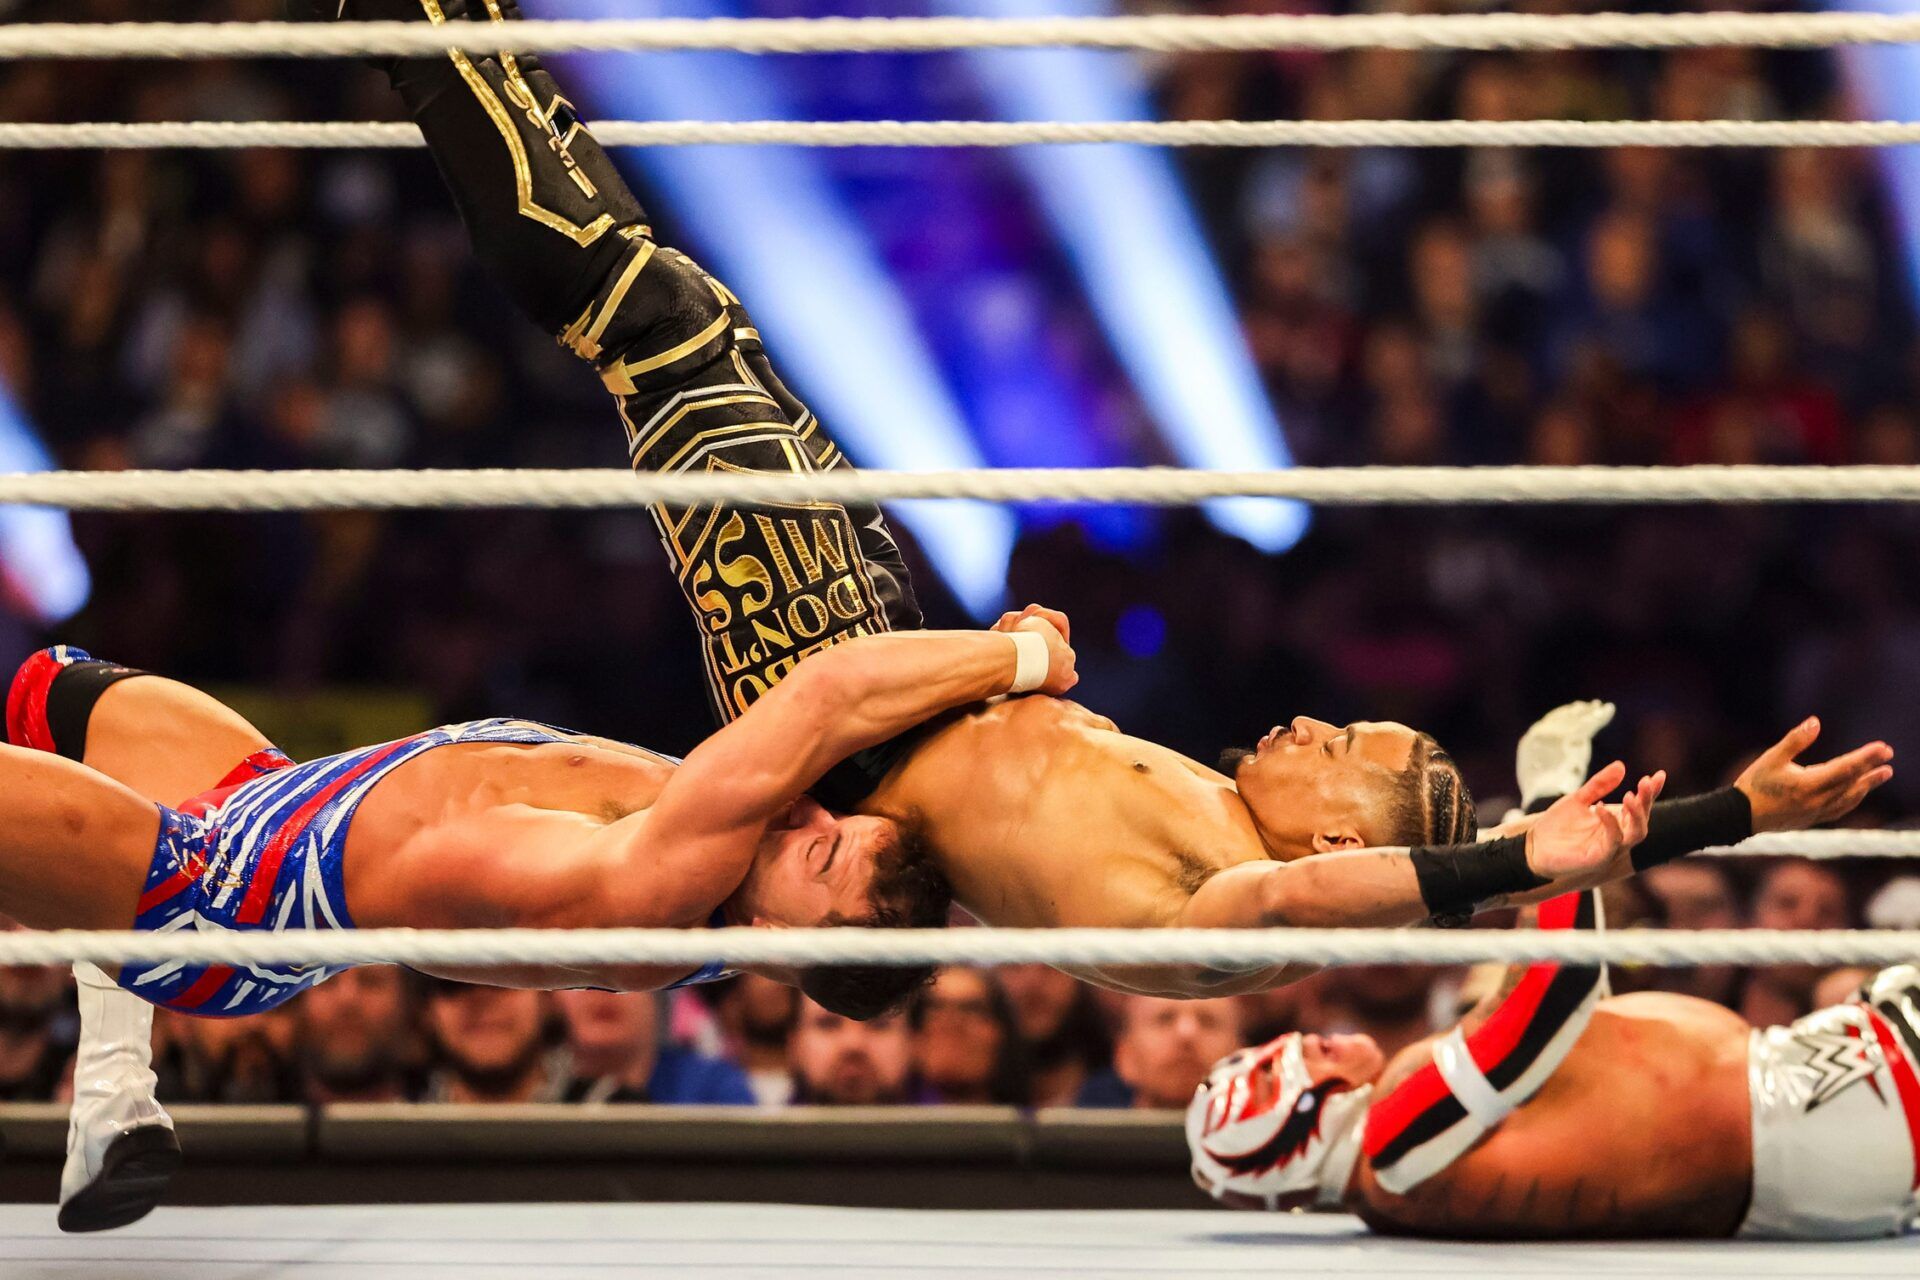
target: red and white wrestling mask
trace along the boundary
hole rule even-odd
[[[1334,1077],[1315,1083],[1308,1068],[1303,1035],[1290,1032],[1259,1048],[1241,1050],[1221,1060],[1197,1090],[1185,1120],[1195,1184],[1217,1200],[1239,1207],[1274,1209],[1340,1205],[1358,1156],[1373,1087]]]

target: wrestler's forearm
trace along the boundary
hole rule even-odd
[[[985,632],[913,632],[862,638],[812,655],[743,714],[692,751],[652,810],[657,827],[683,832],[726,832],[766,820],[783,811],[848,755],[877,745],[943,711],[1011,690],[1021,653],[1011,635]]]
[[[1535,905],[1565,893],[1597,888],[1704,849],[1734,845],[1755,833],[1749,799],[1738,788],[1725,788],[1695,796],[1659,801],[1650,809],[1646,839],[1621,852],[1593,872],[1556,879],[1543,886],[1511,896],[1509,905]],[[1518,834],[1531,827],[1540,815],[1531,814],[1499,828],[1502,834]],[[1610,806],[1618,817],[1618,806]]]
[[[829,712],[815,727],[807,768],[819,770],[801,784],[808,787],[842,758],[885,742],[947,711],[1011,691],[1019,660],[1012,635],[975,631],[917,631],[862,637],[810,656],[795,669],[786,682],[802,681],[807,695]]]
[[[1320,854],[1286,863],[1264,862],[1240,864],[1211,878],[1194,896],[1178,923],[1192,927],[1396,927],[1422,922],[1432,914],[1424,900],[1417,873],[1407,849],[1369,849],[1350,852]]]

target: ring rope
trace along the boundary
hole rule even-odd
[[[1780,50],[1920,41],[1920,16],[1890,14],[1710,13],[1547,15],[1495,13],[1456,15],[1179,15],[1029,19],[925,18],[528,20],[473,33],[473,40],[522,52],[706,49],[761,53],[914,51],[1026,47],[1075,47],[1173,52],[1380,48],[1477,50],[1668,49],[1737,45]],[[444,29],[411,22],[217,23],[24,24],[0,29],[0,59],[307,57],[437,53],[450,44]]]
[[[1434,120],[1112,121],[655,121],[611,120],[590,126],[604,146],[782,145],[808,147],[1010,147],[1036,145],[1130,144],[1172,147],[1276,147],[1355,148],[1378,147],[1620,147],[1886,147],[1920,144],[1920,123],[1899,121]],[[0,150],[114,149],[380,149],[417,148],[426,145],[415,124],[401,122],[176,121],[173,122],[0,123]]]
[[[246,966],[327,966],[394,962],[415,967],[632,965],[691,966],[709,963],[780,966],[965,964],[1194,965],[1246,973],[1275,965],[1523,963],[1542,960],[1667,966],[1797,964],[1881,966],[1920,959],[1920,931],[1629,930],[1611,933],[1517,930],[1247,929],[724,929],[291,930],[284,932],[13,932],[0,934],[0,965],[160,963],[178,961]]]
[[[1810,831],[1764,833],[1748,838],[1737,845],[1704,849],[1695,855],[1738,857],[1772,856],[1835,860],[1849,858],[1920,858],[1920,830],[1827,829]]]
[[[1223,497],[1263,497],[1298,500],[1325,506],[1471,504],[1874,503],[1920,501],[1920,467],[1695,466],[1691,467],[1395,467],[1216,470],[1167,468],[1005,469],[672,474],[614,469],[159,471],[0,473],[0,505],[35,505],[79,511],[245,511],[520,508],[586,509],[711,502],[766,503],[812,501],[864,503],[933,498],[1028,503],[1070,503],[1178,506]]]

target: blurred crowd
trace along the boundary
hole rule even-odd
[[[1296,457],[1308,464],[1920,463],[1919,356],[1907,260],[1876,155],[1843,151],[1216,150],[1178,155]],[[1495,813],[1511,793],[1512,747],[1529,720],[1566,697],[1607,697],[1622,713],[1600,750],[1671,774],[1675,793],[1712,788],[1804,714],[1819,713],[1833,749],[1880,737],[1920,761],[1920,552],[1920,521],[1904,508],[1323,511],[1294,552],[1267,557],[1186,512],[1152,516],[1149,538],[1111,538],[1093,521],[1033,516],[1014,555],[1009,596],[1064,607],[1075,619],[1084,702],[1203,760],[1294,714],[1401,719],[1435,731]],[[66,467],[619,466],[621,431],[595,379],[514,313],[478,272],[428,160],[413,153],[129,152],[17,154],[0,171],[0,381]],[[1214,1057],[1280,1029],[1371,1030],[1391,1050],[1447,1020],[1474,976],[1372,968],[1332,973],[1266,998],[1183,1004],[1106,997],[1046,970],[949,971],[900,1019],[852,1025],[756,979],[661,998],[458,990],[375,969],[345,974],[280,1013],[237,1023],[162,1018],[164,1097],[255,1101],[387,1098],[1180,1105]],[[74,527],[96,577],[94,603],[58,635],[116,660],[312,708],[343,687],[402,689],[419,724],[506,712],[684,751],[708,725],[690,630],[644,518],[631,514],[80,517]],[[1214,54],[1153,63],[1161,110],[1170,118],[1814,118],[1850,114],[1838,64],[1823,54],[1714,49],[1664,54]],[[0,66],[0,120],[391,118],[395,109],[376,73],[327,63],[22,63]],[[1691,863],[1665,868],[1622,896],[1618,918],[1677,928],[1920,924],[1920,881],[1861,865]],[[73,1029],[63,974],[0,974],[0,1097],[48,1097],[59,1090]],[[1764,1022],[1793,1017],[1849,980],[1811,971],[1621,975],[1722,1001]],[[274,0],[186,0],[161,15],[130,0],[0,0],[0,19],[271,18]],[[1897,826],[1920,798],[1920,769],[1876,794],[1857,822]],[[0,608],[0,664],[54,637]],[[924,566],[918,575],[935,623],[964,621]]]
[[[164,1101],[249,1103],[416,1102],[634,1102],[770,1106],[939,1105],[1179,1109],[1219,1057],[1288,1030],[1369,1033],[1390,1054],[1450,1026],[1472,1001],[1498,985],[1497,974],[1404,966],[1339,969],[1263,995],[1194,1002],[1114,995],[1040,965],[997,969],[947,968],[900,1014],[862,1024],[831,1014],[787,987],[753,975],[673,993],[545,992],[485,988],[432,980],[390,966],[348,970],[273,1013],[233,1020],[159,1014],[155,1057]],[[1625,927],[1793,929],[1920,926],[1920,876],[1886,876],[1864,901],[1832,864],[1784,859],[1753,864],[1700,859],[1665,866],[1613,894],[1609,919]],[[0,970],[0,1101],[65,1097],[75,1028],[70,984],[63,970]],[[1724,1003],[1763,1026],[1848,998],[1865,975],[1857,970],[1701,968],[1671,971],[1615,969],[1614,990],[1673,990]]]

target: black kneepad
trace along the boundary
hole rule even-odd
[[[69,664],[55,676],[48,689],[46,720],[58,754],[77,762],[84,757],[89,722],[96,704],[107,689],[120,681],[149,673],[110,662],[95,660],[85,660]]]

